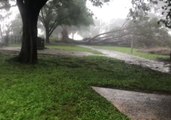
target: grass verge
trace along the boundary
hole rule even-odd
[[[133,55],[147,59],[154,60],[165,60],[169,59],[169,56],[164,55],[160,55],[148,53],[141,52],[137,49],[133,49],[133,53],[131,53],[131,48],[126,47],[122,47],[108,46],[98,46],[98,48],[102,48],[103,49],[116,51],[128,54]]]
[[[39,64],[35,65],[25,65],[13,62],[6,61],[12,57],[0,55],[0,104],[1,107],[0,112],[0,120],[21,120],[19,119],[28,120],[94,120],[128,120],[128,118],[119,112],[109,103],[103,98],[93,91],[89,86],[102,86],[114,88],[124,89],[145,91],[152,92],[154,91],[171,93],[171,75],[161,73],[152,71],[148,69],[142,68],[135,66],[126,64],[120,61],[102,57],[84,57],[80,58],[70,57],[46,57],[40,58]]]
[[[63,51],[67,51],[80,52],[89,52],[95,54],[100,54],[102,53],[86,48],[80,47],[76,45],[47,45],[49,46],[45,46],[50,49],[54,49]]]

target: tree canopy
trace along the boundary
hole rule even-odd
[[[44,28],[45,28],[46,36],[46,42],[49,43],[49,38],[50,36],[57,26],[61,26],[65,25],[70,26],[72,25],[73,26],[85,25],[85,26],[90,24],[94,22],[93,21],[91,14],[88,10],[86,6],[86,1],[84,0],[79,0],[61,1],[61,2],[57,0],[55,1],[49,1],[42,9],[40,13],[40,19],[43,24]]]
[[[147,15],[149,13],[152,8],[156,8],[160,10],[157,12],[160,12],[160,16],[163,16],[159,18],[159,20],[160,18],[159,23],[161,22],[164,23],[165,26],[169,28],[171,28],[171,8],[170,10],[171,4],[171,0],[132,0],[132,9],[130,9],[130,16],[134,19],[136,19],[143,15]]]

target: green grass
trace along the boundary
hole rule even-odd
[[[8,44],[10,45],[6,47],[21,47],[21,45],[19,44]]]
[[[80,47],[76,45],[46,45],[45,47],[49,49],[55,49],[61,51],[77,52],[87,52],[95,54],[102,54],[100,52],[86,48]],[[12,44],[8,47],[20,47],[20,45],[18,44]]]
[[[133,54],[131,54],[131,48],[126,47],[122,47],[108,46],[101,46],[99,47],[98,45],[98,48],[107,49],[108,50],[112,50],[124,53],[137,56],[144,58],[153,60],[164,59],[169,59],[169,56],[164,55],[160,55],[147,53],[141,52],[137,49],[133,49]]]
[[[153,92],[154,91],[171,93],[171,75],[163,74],[149,70],[150,69],[140,68],[136,66],[126,64],[120,61],[102,57],[86,57],[82,58],[68,57],[46,57],[40,58],[39,64],[35,65],[25,65],[10,61],[7,60],[12,57],[8,56],[0,55],[0,120],[127,120],[128,118],[122,114],[108,102],[102,97],[100,96],[91,89],[90,86],[102,86],[114,88]]]
[[[101,53],[90,49],[81,47],[74,45],[47,45],[49,46],[45,46],[50,49],[54,49],[63,51],[67,51],[80,52],[89,52],[95,54],[101,54]]]

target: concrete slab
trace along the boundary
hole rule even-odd
[[[132,120],[171,120],[171,95],[165,95],[151,94],[136,92],[121,90],[104,88],[96,87],[92,87],[95,91],[112,103],[118,110],[126,115]]]

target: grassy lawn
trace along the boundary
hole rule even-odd
[[[133,49],[133,54],[132,55],[138,56],[144,58],[153,60],[164,59],[169,59],[169,56],[164,55],[160,55],[147,53],[141,52],[137,50],[139,49]],[[98,48],[107,49],[108,50],[112,50],[124,53],[129,54],[131,54],[131,48],[123,47],[108,46],[98,46]]]
[[[21,45],[19,44],[8,44],[10,45],[6,47],[21,47]]]
[[[101,54],[101,53],[90,49],[81,47],[74,45],[47,45],[49,46],[45,46],[50,49],[55,49],[63,51],[67,51],[80,52],[89,52],[95,54]]]
[[[100,96],[91,89],[90,86],[102,86],[114,88],[134,90],[152,92],[154,91],[171,93],[171,75],[163,74],[149,70],[150,69],[140,68],[136,66],[126,64],[120,61],[102,57],[86,57],[82,58],[68,57],[46,57],[40,58],[39,64],[35,65],[25,65],[13,62],[7,60],[12,57],[8,56],[0,55],[0,107],[0,120],[128,120],[128,118],[119,112],[108,102],[104,98]]]
[[[60,51],[64,51],[77,52],[87,52],[95,54],[102,54],[100,52],[96,51],[86,48],[80,47],[76,45],[46,45],[45,47],[49,49],[55,49]],[[18,44],[10,44],[9,48],[10,47],[20,47],[20,45]]]

